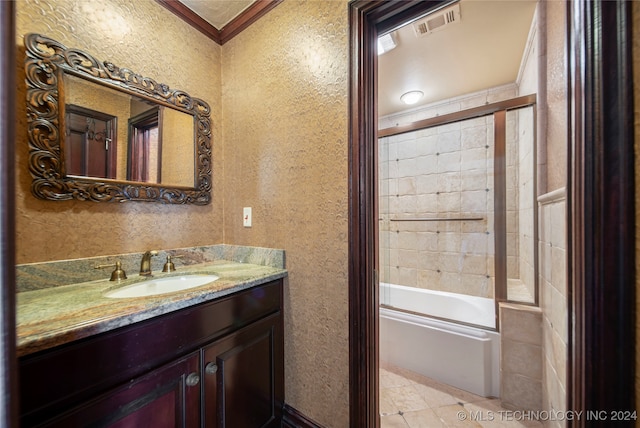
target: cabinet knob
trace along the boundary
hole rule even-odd
[[[189,374],[186,379],[186,384],[189,386],[194,386],[198,384],[200,380],[200,376],[196,373],[195,372]]]
[[[209,362],[205,367],[205,372],[210,375],[216,373],[218,369],[218,367],[215,363],[211,362]]]

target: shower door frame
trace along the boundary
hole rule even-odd
[[[506,113],[512,111],[529,107],[533,107],[534,130],[536,129],[536,108],[537,98],[536,94],[530,94],[438,116],[417,121],[403,125],[380,129],[377,134],[378,138],[388,137],[477,118],[493,115],[494,145],[494,225],[495,276],[494,274],[495,331],[500,331],[498,312],[499,302],[512,302],[524,305],[539,306],[538,276],[534,274],[534,302],[526,302],[509,300],[507,290],[507,270],[506,185]],[[537,161],[537,145],[536,136],[534,131],[533,141],[532,159],[533,175],[533,191],[532,200],[534,208],[533,213],[533,240],[534,244],[533,255],[534,271],[538,272],[538,226],[537,203],[537,173],[536,169]]]

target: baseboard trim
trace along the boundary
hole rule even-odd
[[[286,404],[285,404],[283,408],[283,413],[282,428],[324,428],[323,426],[310,419],[294,408]]]

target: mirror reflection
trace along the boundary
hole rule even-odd
[[[210,106],[202,100],[107,61],[100,61],[91,55],[78,49],[71,49],[48,37],[35,33],[25,35],[25,77],[27,88],[26,102],[29,139],[29,169],[33,178],[31,189],[34,197],[50,200],[89,200],[99,202],[141,201],[174,204],[188,204],[207,205],[211,199],[211,143]]]
[[[195,125],[193,116],[146,100],[139,97],[96,84],[65,73],[64,78],[65,108],[65,132],[64,149],[66,174],[70,176],[102,178],[176,186],[193,187],[195,182],[194,142],[195,138]]]

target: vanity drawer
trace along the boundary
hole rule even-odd
[[[216,300],[174,312],[55,348],[19,358],[22,426],[33,426],[73,406],[189,353],[203,345],[240,329],[270,315],[281,312],[282,306],[282,279],[251,288]]]

